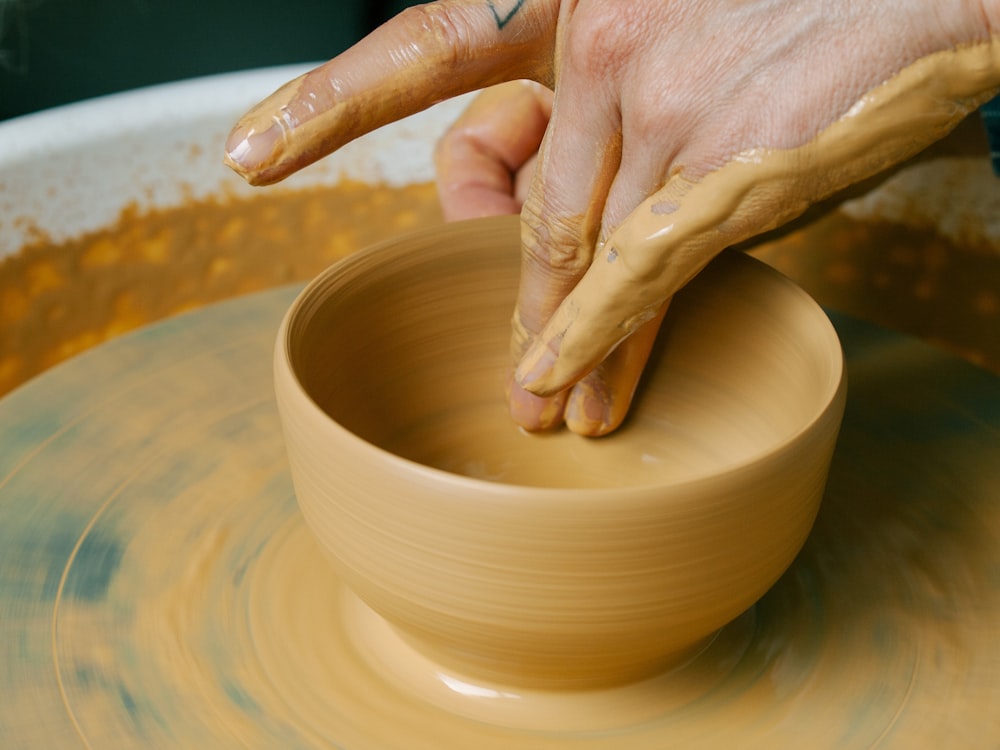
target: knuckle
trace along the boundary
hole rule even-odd
[[[582,217],[566,217],[544,207],[539,208],[536,202],[529,199],[521,211],[521,239],[523,252],[527,260],[545,267],[550,273],[570,279],[579,278],[589,267],[592,257],[592,244],[589,237],[584,234]]]
[[[683,108],[666,98],[660,98],[655,105],[638,106],[630,109],[624,118],[624,125],[627,129],[627,136],[632,143],[647,144],[655,144],[658,148],[666,138],[667,134],[676,133],[681,128],[686,126],[687,122]]]
[[[565,60],[571,66],[589,76],[600,77],[614,76],[620,71],[635,50],[643,26],[631,11],[629,3],[593,3],[578,11],[572,18],[564,49]]]
[[[638,248],[630,248],[631,252],[620,252],[620,274],[625,286],[646,291],[657,287],[663,274],[664,266],[664,259],[657,253],[642,247]]]
[[[473,45],[470,19],[464,16],[460,7],[435,2],[406,7],[399,15],[401,27],[405,29],[410,37],[409,44],[414,57],[422,57],[430,54],[450,68],[457,68],[470,58]]]

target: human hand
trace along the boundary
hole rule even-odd
[[[720,250],[795,217],[811,203],[911,155],[944,134],[999,86],[998,45],[990,42],[1000,11],[968,0],[900,2],[756,0],[513,1],[445,0],[404,12],[344,54],[276,93],[241,120],[227,144],[230,164],[254,183],[273,182],[371,129],[452,95],[509,79],[530,78],[556,90],[536,169],[522,210],[523,272],[514,324],[514,353],[519,362],[509,399],[515,420],[533,430],[561,422],[584,434],[604,434],[622,422],[669,297]],[[910,65],[911,76],[874,89]],[[946,53],[977,42],[970,56]],[[498,160],[513,172],[521,156]]]
[[[444,218],[449,221],[521,213],[537,163],[538,150],[551,115],[552,92],[546,87],[531,81],[519,80],[493,86],[480,93],[439,140],[434,154],[438,193]]]

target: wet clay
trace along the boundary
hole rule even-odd
[[[694,183],[680,172],[642,203],[599,249],[595,263],[550,321],[544,337],[560,341],[559,357],[550,370],[537,372],[547,347],[537,346],[520,366],[518,372],[533,373],[530,390],[540,393],[553,392],[553,383],[568,383],[574,374],[588,370],[591,349],[576,346],[598,335],[602,341],[617,342],[657,314],[668,296],[689,281],[719,249],[783,224],[802,213],[811,204],[910,157],[944,136],[992,95],[1000,83],[1000,37],[987,42],[925,56],[862,97],[843,116],[802,147],[789,150],[751,149]]]
[[[960,248],[929,228],[912,228],[886,222],[857,222],[836,211],[806,228],[774,241],[758,244],[749,252],[792,278],[824,306],[924,339],[1000,375],[1000,272],[1000,256],[991,246],[966,244]]]
[[[299,515],[288,473],[280,424],[273,403],[270,360],[278,324],[297,289],[254,294],[174,318],[113,341],[47,373],[0,401],[0,625],[0,734],[10,747],[131,749],[137,747],[231,750],[250,747],[440,750],[661,750],[666,747],[839,750],[874,747],[992,750],[1000,733],[1000,640],[1000,543],[1000,379],[910,339],[841,317],[834,318],[846,351],[851,391],[823,505],[808,541],[790,569],[756,604],[683,665],[653,681],[574,694],[538,692],[471,679],[457,670],[412,671],[420,656],[358,607]]]
[[[403,231],[441,223],[434,185],[420,184],[393,188],[344,180],[334,187],[294,191],[278,189],[257,197],[193,201],[180,206],[144,212],[128,207],[114,225],[64,242],[50,242],[39,229],[36,240],[0,262],[0,394],[53,365],[96,344],[147,323],[232,296],[309,278],[354,250]]]
[[[635,681],[675,663],[756,600],[783,572],[805,539],[818,506],[844,400],[840,345],[823,311],[797,287],[760,263],[736,252],[718,260],[677,302],[628,425],[606,441],[586,440],[567,431],[532,437],[507,419],[503,394],[509,322],[519,275],[519,221],[512,216],[456,224],[405,237],[351,257],[313,281],[290,312],[276,352],[275,386],[300,506],[341,576],[361,599],[400,630],[430,660],[472,677],[528,687],[575,689]]]

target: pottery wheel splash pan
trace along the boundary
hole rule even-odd
[[[271,352],[277,325],[297,290],[280,289],[205,308],[114,340],[44,374],[0,401],[0,745],[4,748],[182,748],[499,749],[727,747],[756,748],[946,747],[996,748],[1000,731],[1000,379],[930,347],[850,318],[834,318],[849,361],[850,398],[824,504],[809,542],[790,570],[756,606],[718,635],[710,678],[693,685],[682,669],[662,682],[663,706],[600,731],[528,731],[452,716],[391,681],[356,648],[341,616],[350,603],[303,526],[292,494],[271,387]]]

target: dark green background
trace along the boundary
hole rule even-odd
[[[79,0],[0,0],[0,119],[90,97],[151,84],[209,74],[273,65],[324,60],[338,53],[414,0],[397,0]]]

